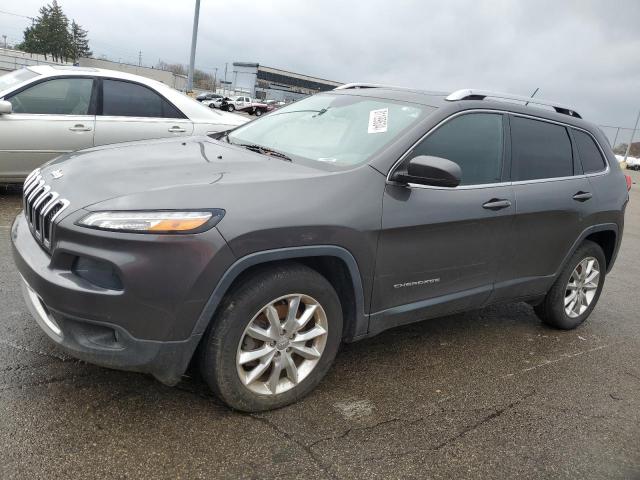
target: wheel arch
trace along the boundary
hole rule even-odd
[[[309,266],[327,278],[336,290],[341,300],[344,322],[343,338],[348,341],[366,335],[368,328],[368,316],[364,311],[364,294],[361,276],[356,260],[350,252],[342,247],[330,245],[324,246],[309,246],[270,250],[253,253],[239,259],[225,272],[213,291],[198,319],[192,333],[192,337],[198,337],[202,336],[213,319],[218,308],[225,295],[232,289],[235,282],[254,269],[277,263],[294,261]]]
[[[619,226],[615,223],[605,223],[591,226],[584,230],[574,243],[566,255],[560,267],[554,276],[555,278],[562,272],[566,265],[580,245],[588,240],[597,243],[603,250],[607,262],[606,269],[607,273],[610,271],[616,259],[620,243],[619,232]]]

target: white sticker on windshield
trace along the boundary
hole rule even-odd
[[[368,132],[369,134],[374,133],[382,133],[387,131],[388,119],[388,108],[384,108],[370,111],[369,117]]]

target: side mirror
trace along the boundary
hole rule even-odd
[[[409,160],[406,169],[397,170],[392,179],[402,183],[412,183],[424,185],[446,187],[455,187],[460,184],[462,176],[460,166],[456,163],[444,158],[429,156],[418,156]]]
[[[0,114],[8,114],[12,113],[12,105],[9,101],[1,100],[0,101]]]

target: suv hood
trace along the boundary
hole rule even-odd
[[[99,147],[61,156],[45,165],[41,170],[46,183],[72,204],[66,215],[81,208],[89,210],[114,209],[140,209],[153,208],[164,209],[217,207],[210,204],[213,192],[225,185],[243,189],[258,183],[290,180],[330,175],[332,173],[252,152],[239,147],[216,141],[208,137],[192,137],[188,138],[134,142]]]

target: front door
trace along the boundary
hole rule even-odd
[[[489,297],[503,250],[509,240],[515,205],[512,187],[505,179],[503,168],[505,161],[505,120],[503,114],[493,113],[469,112],[452,118],[427,136],[405,156],[406,161],[418,155],[427,155],[446,158],[459,164],[462,172],[462,184],[454,188],[388,184],[383,197],[383,215],[371,311],[386,317],[395,325],[428,317],[428,311],[438,314],[479,306]]]
[[[174,106],[156,92],[145,86],[133,82],[111,79],[102,79],[102,108],[96,119],[95,146],[130,141],[192,135],[194,125]]]
[[[68,77],[49,79],[21,89],[17,93],[8,95],[4,98],[12,104],[13,110],[11,114],[0,115],[0,179],[7,181],[18,181],[24,179],[29,172],[51,159],[65,153],[87,148],[93,146],[95,119],[92,104],[93,78]]]

